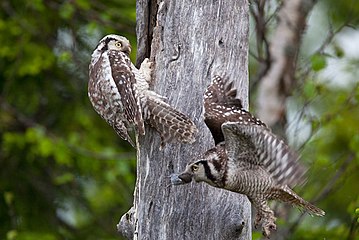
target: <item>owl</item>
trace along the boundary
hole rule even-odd
[[[101,39],[96,48],[92,54],[89,69],[88,95],[95,110],[110,126],[112,126],[118,135],[135,147],[135,143],[131,138],[129,133],[132,129],[137,135],[145,135],[145,129],[144,125],[148,124],[156,129],[159,133],[161,137],[161,148],[168,142],[174,139],[184,143],[192,143],[196,140],[194,136],[197,131],[196,127],[192,120],[164,101],[166,98],[149,89],[149,81],[151,81],[152,65],[147,59],[141,64],[141,68],[137,69],[130,60],[131,46],[129,41],[124,37],[113,34],[110,34]]]
[[[197,159],[187,165],[185,171],[179,174],[173,174],[171,178],[172,184],[177,185],[188,183],[193,179],[197,182],[205,182],[213,186],[246,195],[256,209],[255,228],[261,223],[263,235],[268,237],[272,231],[276,229],[276,217],[266,201],[271,200],[279,200],[302,208],[312,214],[319,216],[324,216],[325,212],[303,199],[290,188],[303,181],[304,169],[298,162],[298,155],[286,145],[283,141],[273,134],[267,126],[244,109],[236,96],[236,91],[232,87],[233,83],[228,83],[219,76],[215,76],[207,90],[204,97],[205,121],[213,135],[216,145],[204,153]]]

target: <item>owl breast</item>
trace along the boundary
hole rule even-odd
[[[267,173],[262,167],[258,166],[242,166],[241,168],[235,167],[229,165],[227,171],[227,175],[225,183],[225,189],[247,195],[250,198],[254,198],[258,195],[263,195],[263,193],[269,191],[274,185],[272,180]]]
[[[124,110],[122,105],[121,98],[120,94],[119,94],[115,83],[112,79],[112,74],[110,65],[109,60],[107,56],[101,56],[97,62],[90,68],[89,91],[88,90],[90,100],[96,112],[102,116],[109,124],[113,126],[115,125],[116,117],[122,114]]]

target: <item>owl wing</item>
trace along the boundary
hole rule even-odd
[[[247,161],[249,164],[262,166],[279,184],[285,184],[292,187],[298,184],[303,183],[306,170],[298,161],[299,157],[293,150],[264,126],[252,125],[246,125],[236,122],[230,122],[222,125],[222,130],[224,134],[227,152],[229,161]]]
[[[203,104],[204,108],[204,120],[207,126],[210,130],[215,141],[216,145],[224,140],[224,138],[221,127],[223,123],[228,122],[237,122],[245,124],[246,121],[250,124],[255,124],[259,125],[266,126],[263,122],[256,118],[243,108],[241,100],[237,98],[237,91],[234,87],[232,82],[230,82],[226,79],[224,79],[217,75],[215,75],[212,79],[211,83],[208,87],[204,95],[204,100]]]
[[[129,58],[123,53],[118,51],[109,51],[109,61],[111,66],[112,76],[118,90],[123,109],[123,112],[128,125],[135,125],[135,128],[140,135],[145,135],[144,123],[141,110],[140,102],[137,91],[134,87],[136,81],[134,73],[131,70],[131,62]]]

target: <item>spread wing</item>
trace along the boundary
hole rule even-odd
[[[292,187],[303,182],[306,169],[298,163],[299,156],[282,141],[265,127],[256,125],[243,125],[237,122],[230,122],[222,125],[222,130],[224,135],[228,157],[229,161],[248,161],[248,163],[261,166],[280,184],[285,184]]]
[[[219,76],[215,75],[212,79],[211,83],[208,87],[204,95],[204,120],[207,126],[210,130],[215,141],[216,145],[224,140],[224,136],[221,128],[222,124],[226,122],[237,122],[245,124],[255,124],[263,126],[267,126],[266,125],[243,108],[242,104],[240,99],[237,99],[237,91],[234,87],[232,82],[230,82],[226,79],[224,79]]]

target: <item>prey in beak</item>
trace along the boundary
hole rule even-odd
[[[207,162],[203,160],[200,160],[193,163],[188,164],[184,172],[177,174],[171,174],[171,184],[174,185],[180,185],[190,183],[193,179],[197,182],[204,181],[208,182],[206,174],[209,174],[210,169],[208,166]]]
[[[171,184],[174,185],[180,185],[190,183],[192,180],[192,174],[188,172],[185,171],[185,172],[177,174],[175,173],[171,174],[170,179],[171,177]]]

